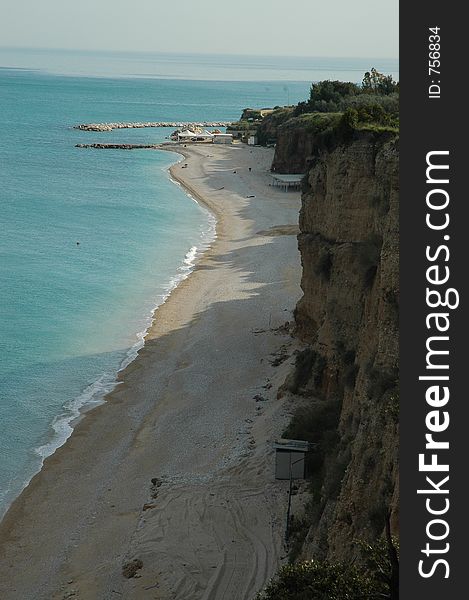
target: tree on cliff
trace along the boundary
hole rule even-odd
[[[310,98],[306,105],[307,111],[330,112],[337,112],[342,110],[344,99],[353,96],[359,95],[361,91],[359,86],[350,82],[334,81],[327,80],[313,83],[310,90]]]
[[[393,80],[392,75],[385,75],[379,72],[373,67],[370,72],[365,73],[362,83],[362,88],[363,92],[368,94],[389,95],[399,91],[399,84]]]
[[[396,116],[398,112],[398,105],[399,83],[394,81],[391,75],[385,75],[373,68],[366,72],[360,85],[350,82],[325,80],[312,84],[310,90],[310,98],[306,101],[299,103],[294,111],[294,117],[305,113],[314,112],[343,112],[350,108],[354,108],[360,112],[360,107],[367,105],[380,106],[386,113],[390,113]]]

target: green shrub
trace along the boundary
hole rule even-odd
[[[312,400],[309,405],[298,408],[284,433],[284,437],[309,441],[314,445],[312,451],[306,455],[306,469],[313,498],[310,508],[312,509],[307,516],[312,524],[320,515],[321,511],[320,507],[323,490],[322,490],[325,480],[330,483],[335,477],[329,477],[329,467],[337,462],[339,441],[338,427],[341,407],[339,400]],[[342,469],[341,481],[346,465]],[[335,491],[335,484],[331,484]]]
[[[305,513],[299,516],[293,515],[290,516],[289,533],[289,537],[288,541],[289,545],[289,560],[290,564],[294,563],[298,558],[302,550],[303,544],[312,523],[311,512],[305,509]]]
[[[248,131],[252,129],[253,129],[254,125],[246,120],[242,120],[240,121],[231,123],[231,124],[227,126],[227,132],[235,130],[236,131]]]
[[[331,444],[327,436],[331,432],[336,433],[341,407],[339,401],[335,400],[313,400],[306,406],[300,407],[295,413],[291,421],[285,430],[284,437],[305,440],[319,445],[320,449],[325,450],[329,449]]]
[[[315,364],[319,355],[315,352],[312,348],[308,347],[298,353],[295,360],[295,366],[293,372],[289,378],[287,386],[290,391],[295,394],[301,393],[301,392],[307,385],[313,373]]]
[[[359,120],[359,116],[358,111],[354,108],[347,108],[343,115],[340,123],[340,127],[344,133],[349,133],[354,131],[358,126]]]
[[[373,598],[373,582],[366,572],[350,565],[329,563],[324,561],[311,560],[292,565],[284,566],[273,580],[267,586],[264,591],[257,595],[256,600],[364,600]]]
[[[364,561],[364,566],[355,565],[350,563],[333,563],[325,561],[314,560],[304,561],[282,567],[277,574],[262,591],[256,596],[256,600],[379,600],[394,599],[398,597],[398,583],[399,549],[398,541],[392,537],[388,531],[387,536],[379,538],[375,543],[358,542]]]
[[[295,394],[306,395],[310,395],[315,391],[307,388],[310,381],[315,389],[319,391],[322,381],[323,375],[326,365],[326,361],[324,357],[311,348],[306,348],[298,353],[296,357],[294,370],[287,380],[285,386],[289,391]]]
[[[331,131],[339,124],[342,116],[340,112],[335,112],[331,111],[327,112],[313,112],[312,111],[298,116],[293,116],[290,112],[289,118],[282,123],[282,129],[296,129],[300,127],[311,133],[319,134]],[[267,121],[268,117],[263,121]]]

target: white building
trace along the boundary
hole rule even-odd
[[[186,130],[178,131],[173,132],[170,137],[171,140],[181,142],[213,142],[213,134],[208,131],[194,131],[187,129]]]
[[[196,130],[187,129],[183,130],[177,130],[172,133],[170,137],[171,140],[182,143],[206,143],[229,144],[233,143],[233,137],[231,134],[223,133],[218,130],[213,132],[205,130]]]

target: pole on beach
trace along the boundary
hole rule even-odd
[[[300,458],[293,462],[292,461],[292,454],[290,451],[289,474],[289,492],[287,514],[286,521],[285,540],[288,544],[290,533],[290,524],[291,508],[292,486],[293,477],[292,476],[292,466],[300,462],[305,460],[305,457]]]

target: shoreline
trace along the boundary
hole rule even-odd
[[[80,394],[69,402],[70,406],[63,407],[63,412],[55,417],[49,426],[50,432],[49,439],[39,446],[31,449],[41,459],[38,468],[24,483],[22,487],[7,505],[0,512],[0,524],[14,503],[28,487],[34,477],[40,473],[44,466],[45,461],[64,445],[73,434],[76,426],[96,408],[105,403],[107,398],[121,383],[121,375],[130,364],[138,358],[139,353],[145,345],[146,338],[155,320],[157,311],[167,302],[174,291],[181,283],[191,275],[199,261],[215,240],[217,235],[216,227],[221,214],[216,214],[203,199],[196,192],[185,187],[184,182],[172,173],[172,169],[187,158],[185,154],[165,143],[155,145],[153,149],[170,152],[181,157],[165,169],[167,176],[172,183],[180,186],[187,197],[197,202],[208,214],[211,231],[209,233],[210,239],[206,242],[202,240],[201,249],[197,248],[197,253],[187,272],[183,273],[184,263],[191,248],[186,254],[183,263],[179,265],[174,275],[167,284],[168,289],[160,303],[155,305],[148,317],[146,328],[135,333],[136,341],[128,350],[125,357],[112,375],[104,373],[100,378],[85,387]],[[55,428],[56,423],[70,428],[70,432],[60,435]],[[105,375],[107,376],[102,390],[92,391]],[[210,216],[214,219],[213,228],[210,222]],[[84,396],[89,396],[88,400],[79,400]]]
[[[20,598],[48,598],[63,598],[76,584],[81,598],[107,597],[111,585],[129,598],[151,597],[141,591],[153,576],[152,561],[159,565],[162,590],[181,586],[181,597],[216,598],[202,593],[228,584],[234,574],[227,571],[231,549],[225,548],[216,559],[209,543],[198,559],[204,566],[198,576],[187,573],[182,562],[174,558],[184,545],[170,546],[187,526],[197,525],[179,513],[178,498],[198,499],[209,513],[214,502],[219,504],[209,523],[219,532],[213,545],[237,539],[246,553],[265,563],[258,573],[243,575],[245,597],[264,582],[277,566],[281,549],[281,520],[276,522],[274,501],[283,486],[257,474],[252,460],[271,465],[272,455],[266,444],[280,424],[272,417],[284,414],[283,403],[273,401],[256,406],[252,398],[258,390],[276,388],[275,379],[280,383],[291,358],[275,369],[266,358],[293,341],[278,331],[299,297],[299,262],[293,228],[300,196],[267,189],[267,177],[257,163],[271,158],[271,152],[256,148],[256,174],[233,176],[250,158],[248,147],[210,149],[212,156],[205,156],[207,148],[170,148],[190,162],[190,168],[181,173],[181,160],[170,167],[170,175],[217,217],[217,237],[197,262],[192,272],[175,288],[159,309],[137,358],[119,373],[119,385],[79,423],[65,444],[44,461],[43,467],[12,505],[0,525],[1,543],[0,591],[6,600]],[[121,575],[122,564],[131,556],[143,556],[142,578],[126,580]],[[229,516],[239,524],[227,533],[217,511],[237,501],[242,503]],[[148,545],[147,534],[152,538],[164,519],[171,521],[172,536]],[[257,201],[246,201],[245,188],[255,185]],[[192,534],[199,542],[205,538],[205,526]],[[272,258],[272,242],[286,255]],[[258,508],[259,500],[272,507],[270,512]],[[271,312],[269,319],[262,309],[268,299]],[[281,274],[279,288],[270,289]],[[214,580],[211,562],[218,564]],[[214,496],[204,485],[210,480]],[[163,566],[172,556],[171,569]],[[245,526],[254,533],[246,537]],[[278,327],[265,329],[270,322]],[[9,564],[15,564],[13,577]]]

